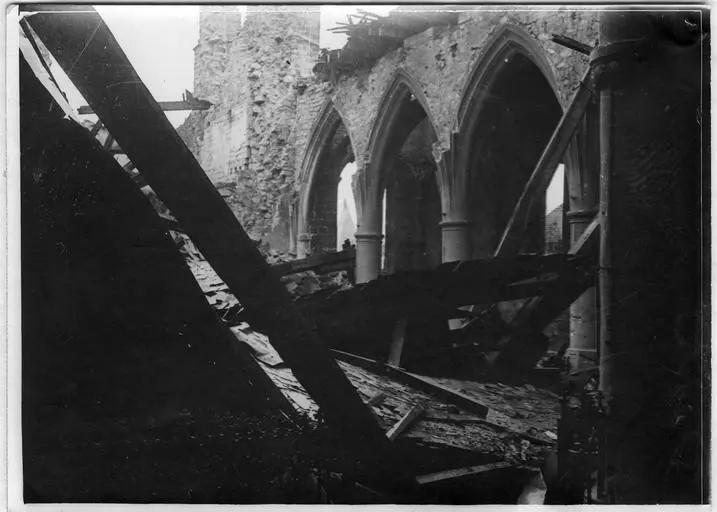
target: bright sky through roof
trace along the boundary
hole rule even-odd
[[[198,42],[199,24],[199,6],[179,5],[98,5],[94,7],[101,15],[147,87],[157,101],[173,101],[180,100],[185,89],[193,92],[194,48]],[[362,9],[384,16],[396,6],[384,5],[353,5],[345,6],[330,5],[321,7],[321,22],[320,47],[339,48],[345,44],[346,36],[326,30],[335,26],[337,22],[346,22],[346,15]],[[52,69],[73,107],[77,108],[86,103],[55,62]],[[167,116],[176,128],[187,117],[188,112],[166,112]]]

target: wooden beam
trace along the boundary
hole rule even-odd
[[[501,343],[503,351],[516,343],[520,343],[532,338],[543,329],[574,302],[588,288],[594,283],[595,275],[594,270],[583,274],[572,273],[565,276],[562,281],[549,292],[528,301],[514,318],[511,324],[511,335]],[[596,261],[599,232],[599,218],[596,216],[581,236],[571,247],[569,253],[573,256],[589,262]],[[502,361],[510,363],[505,357],[501,356]]]
[[[497,462],[487,464],[454,469],[416,476],[416,480],[418,484],[422,485],[474,475],[507,468],[514,467],[515,464],[508,462]]]
[[[415,421],[423,414],[424,408],[420,405],[415,405],[395,424],[391,428],[386,435],[389,440],[393,441]]]
[[[598,239],[601,220],[600,214],[596,214],[596,215],[580,236],[570,248],[568,252],[569,255],[578,256],[587,255],[588,251],[592,250]]]
[[[90,131],[90,135],[94,138],[99,132],[103,126],[102,120],[98,120],[93,126],[91,130]]]
[[[586,55],[590,55],[593,49],[591,46],[569,37],[557,34],[551,34],[551,40],[556,43],[560,45]]]
[[[555,129],[548,144],[542,154],[522,192],[505,229],[498,247],[495,252],[495,256],[509,256],[515,254],[519,251],[529,224],[531,216],[535,214],[535,206],[540,204],[539,198],[544,196],[554,173],[562,158],[576,130],[584,115],[588,105],[593,98],[592,85],[593,68],[589,67],[582,79],[579,87]]]
[[[157,102],[162,111],[179,111],[202,110],[208,110],[213,105],[209,101],[196,99],[192,101],[165,101]],[[95,114],[94,109],[88,105],[78,107],[78,114],[83,115]]]
[[[349,441],[360,457],[390,456],[390,444],[370,412],[309,323],[301,316],[286,291],[192,154],[183,142],[145,86],[99,14],[90,6],[26,4],[23,9],[37,11],[26,19],[93,109],[102,120],[163,202],[167,205],[201,252],[245,308],[245,314],[254,329],[264,332],[300,382],[319,406],[328,425]]]
[[[306,296],[297,301],[298,306],[319,325],[333,332],[332,336],[342,337],[344,332],[349,340],[359,332],[365,332],[369,326],[381,327],[375,320],[382,318],[391,324],[384,338],[389,341],[392,337],[391,330],[399,318],[409,316],[444,315],[446,319],[455,317],[455,307],[530,297],[554,291],[566,282],[559,276],[578,270],[582,264],[579,258],[562,254],[544,256],[524,255],[511,258],[497,258],[444,264],[433,270],[423,271],[398,272],[352,288],[314,297]]]
[[[355,248],[352,247],[343,251],[312,255],[305,258],[278,264],[271,266],[275,273],[279,277],[295,273],[307,271],[316,271],[320,272],[340,270],[351,270],[355,265]]]
[[[482,418],[486,418],[490,408],[469,396],[459,391],[438,383],[431,379],[417,374],[407,372],[398,368],[383,364],[368,358],[337,350],[331,350],[336,358],[388,377],[434,396],[476,414]]]

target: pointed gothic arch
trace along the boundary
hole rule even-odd
[[[379,244],[384,225],[386,230],[383,248],[383,271],[390,271],[431,267],[440,262],[440,231],[439,226],[441,211],[436,165],[432,155],[432,147],[437,138],[435,127],[424,95],[414,79],[403,70],[398,70],[379,103],[378,112],[371,131],[367,151],[368,158],[359,183],[361,189],[358,195],[361,199],[359,230]],[[383,204],[384,193],[386,216],[384,221]]]
[[[471,223],[470,243],[473,257],[486,257],[491,255],[510,216],[512,209],[562,113],[552,70],[539,45],[533,38],[519,27],[505,24],[498,30],[467,80],[457,115],[453,172],[465,174],[468,213]],[[544,213],[538,204],[524,250],[531,252],[541,252],[544,241]]]
[[[342,117],[333,102],[328,101],[322,109],[313,127],[299,170],[300,186],[297,223],[299,236],[297,251],[299,258],[321,250],[334,250],[336,246],[336,230],[337,187],[341,172],[347,164],[354,161],[354,151],[351,139]]]

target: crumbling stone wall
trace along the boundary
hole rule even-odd
[[[213,6],[202,8],[200,18],[200,39],[195,51],[195,96],[214,103],[209,111],[192,113],[178,131],[200,162],[210,178],[251,236],[281,251],[288,251],[292,245],[292,206],[295,200],[293,186],[297,152],[296,140],[307,140],[312,120],[308,115],[297,115],[298,111],[313,113],[307,106],[321,101],[306,101],[307,85],[318,49],[319,21],[318,7],[256,6],[248,7],[243,24],[239,11],[232,7],[218,9]]]

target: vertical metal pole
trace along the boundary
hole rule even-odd
[[[600,237],[598,282],[600,311],[599,342],[600,366],[599,370],[600,390],[605,398],[606,412],[609,418],[612,396],[612,367],[614,363],[611,333],[612,283],[611,268],[610,223],[610,190],[612,150],[611,144],[612,128],[612,87],[607,83],[600,93],[600,129],[599,133],[600,151],[600,190],[599,209],[601,225]],[[599,455],[599,466],[598,493],[601,498],[607,498],[608,491],[607,487],[608,467],[611,458],[609,452],[609,441],[603,428],[601,428]]]

